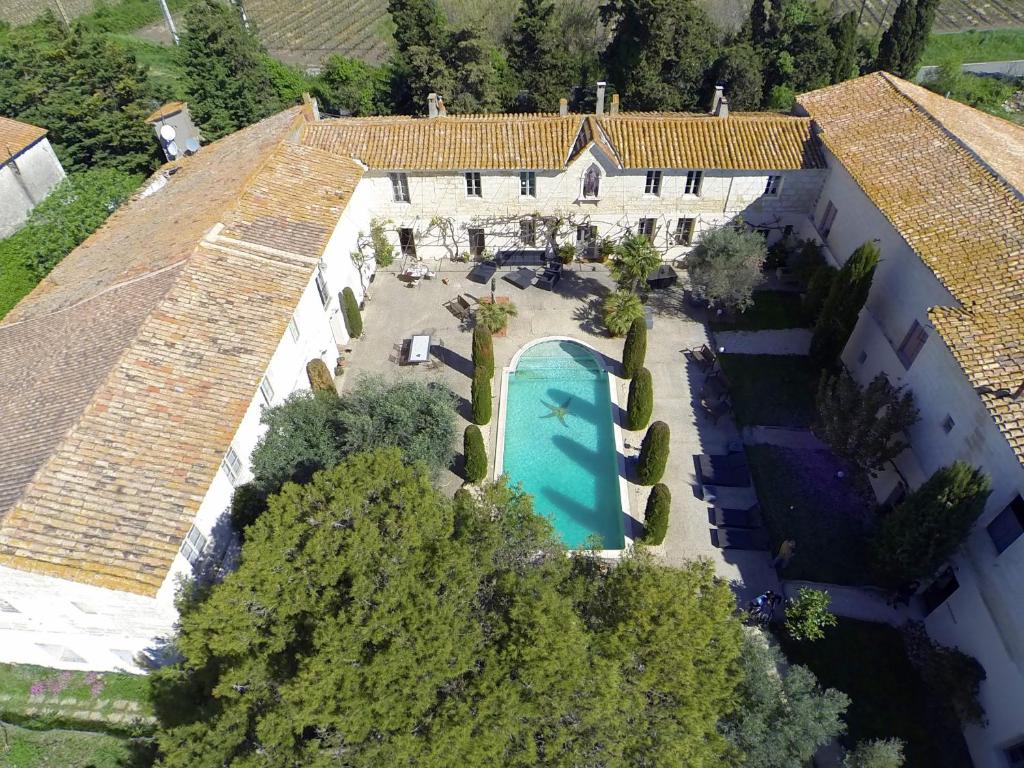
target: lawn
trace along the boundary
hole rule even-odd
[[[933,700],[907,656],[902,637],[897,630],[887,625],[842,619],[821,641],[797,643],[785,636],[779,637],[782,647],[791,662],[805,665],[813,671],[823,686],[839,689],[850,697],[851,703],[846,716],[849,732],[841,739],[847,747],[865,739],[897,737],[905,742],[906,768],[956,768],[971,764],[959,728],[934,711]]]
[[[921,58],[921,65],[940,65],[947,61],[953,60],[963,63],[1024,59],[1024,30],[1014,29],[988,31],[969,31],[957,33],[932,35]]]
[[[7,768],[121,768],[132,765],[132,750],[128,739],[104,734],[65,730],[35,731],[9,725],[2,725],[6,746],[0,746],[0,763]]]
[[[34,273],[23,264],[20,257],[16,257],[9,249],[0,248],[0,320],[26,295],[34,288],[38,281]]]
[[[153,712],[149,700],[149,680],[146,676],[108,672],[70,672],[29,665],[0,664],[0,720],[36,728],[74,727],[89,730],[125,733],[131,732],[139,721],[151,721]]]
[[[751,445],[746,447],[751,473],[774,552],[785,539],[796,541],[796,553],[782,574],[786,578],[854,585],[868,583],[867,552],[867,531],[871,508],[851,469],[826,450],[795,450],[768,445]],[[845,478],[836,478],[836,472],[845,471]]]
[[[752,331],[806,327],[807,323],[800,294],[786,291],[758,291],[753,294],[753,305],[736,317],[710,320],[709,324],[714,331]]]
[[[740,425],[756,425],[794,427],[808,427],[814,418],[817,384],[820,372],[807,356],[795,355],[754,355],[720,354],[718,358],[729,387],[735,418]]]

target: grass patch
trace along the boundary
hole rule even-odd
[[[184,82],[184,73],[175,48],[140,38],[130,34],[111,34],[110,38],[116,41],[133,53],[138,63],[147,68],[158,98],[165,101],[176,100],[187,100]]]
[[[871,509],[852,469],[827,450],[793,450],[770,445],[751,445],[746,448],[751,472],[764,519],[776,552],[783,540],[792,539],[797,543],[796,553],[783,573],[784,577],[841,584],[863,584],[868,582],[867,521]],[[837,479],[836,472],[845,471],[845,478]]]
[[[815,397],[820,370],[804,355],[754,355],[720,354],[718,358],[729,386],[735,418],[739,424],[796,427],[808,427],[815,416]]]
[[[20,254],[0,248],[0,320],[4,317],[19,301],[33,289],[38,282],[37,275],[24,264]]]
[[[921,59],[921,65],[940,65],[950,59],[965,63],[1024,59],[1024,30],[1010,29],[1006,30],[984,31],[974,30],[956,33],[931,35]]]
[[[758,291],[753,294],[753,305],[741,314],[731,318],[713,319],[709,323],[712,329],[718,331],[751,331],[807,327],[807,323],[800,294],[786,291]]]
[[[30,665],[0,664],[0,720],[38,729],[71,728],[128,735],[147,730],[145,722],[154,716],[149,698],[149,678],[145,676],[110,672],[71,672]],[[81,712],[89,712],[88,717],[82,716]]]
[[[104,734],[65,730],[37,731],[4,724],[3,729],[6,739],[6,752],[0,755],[0,761],[6,768],[120,768],[131,765],[134,757],[131,743],[128,739]]]
[[[789,661],[807,666],[812,670],[823,686],[839,689],[850,697],[851,703],[846,716],[849,731],[840,740],[849,747],[864,739],[898,737],[905,742],[906,768],[944,768],[971,764],[959,728],[935,714],[932,698],[907,656],[901,633],[886,625],[841,619],[838,625],[830,630],[821,641],[797,643],[784,636],[779,640]]]

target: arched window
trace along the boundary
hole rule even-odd
[[[596,164],[592,164],[586,171],[583,178],[583,198],[595,199],[599,197],[600,189],[601,172]]]

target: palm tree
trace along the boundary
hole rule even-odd
[[[489,329],[493,333],[498,333],[506,327],[509,317],[516,317],[518,313],[514,304],[481,303],[477,308],[476,313],[476,321]]]
[[[603,301],[602,314],[605,325],[613,336],[619,337],[625,335],[634,319],[645,317],[642,302],[635,294],[628,291],[618,291],[608,295]]]
[[[633,235],[626,238],[615,247],[611,267],[612,274],[621,287],[636,293],[637,289],[660,264],[662,259],[660,254],[646,235]]]

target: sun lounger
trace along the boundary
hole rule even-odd
[[[546,257],[546,251],[539,249],[532,249],[528,250],[506,251],[500,251],[495,254],[494,260],[502,267],[513,267],[517,268],[526,267],[540,267],[545,265]]]
[[[710,401],[706,399],[701,399],[700,405],[703,410],[712,420],[712,424],[717,424],[718,420],[722,417],[729,414],[731,410],[731,403],[728,397],[724,397],[716,401]]]
[[[523,267],[511,273],[504,275],[503,279],[521,289],[526,289],[531,285],[536,277],[536,272],[532,269]]]
[[[748,487],[751,483],[751,477],[744,452],[724,455],[702,454],[695,457],[695,461],[698,481],[702,486],[707,485],[731,487]]]
[[[717,528],[710,530],[710,535],[713,546],[722,549],[748,550],[755,551],[770,551],[770,545],[767,534],[763,529]]]
[[[709,507],[708,512],[708,524],[721,528],[746,528],[750,529],[759,528],[763,526],[759,505],[756,504],[746,509],[739,508]]]
[[[485,284],[491,280],[498,268],[497,263],[492,260],[488,260],[476,265],[466,279],[481,284]]]

